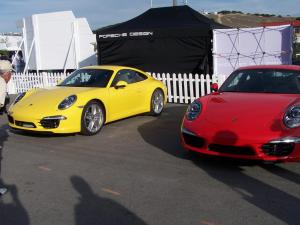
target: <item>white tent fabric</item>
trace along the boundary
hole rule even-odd
[[[23,23],[22,27],[23,33],[23,41],[24,45],[22,47],[26,63],[25,69],[34,70],[59,70],[76,69],[83,66],[93,65],[97,62],[93,44],[97,43],[96,42],[95,36],[92,32],[86,19],[84,18],[75,18],[75,17],[72,11],[64,11],[60,12],[57,12],[41,14],[36,14],[23,19]]]
[[[17,50],[19,45],[22,40],[22,38],[21,36],[5,35],[0,35],[0,50],[11,51],[15,51]]]
[[[293,30],[291,26],[285,26],[275,26],[251,28],[227,29],[217,29],[213,30],[213,54],[214,74],[228,75],[236,69],[243,66],[269,64],[269,65],[284,64],[291,64],[292,60],[292,40]]]

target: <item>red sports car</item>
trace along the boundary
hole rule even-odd
[[[181,134],[181,140],[184,147],[188,150],[210,155],[238,158],[271,161],[300,161],[300,66],[282,65],[274,66],[258,66],[244,67],[235,71],[230,75],[219,89],[216,84],[211,85],[215,92],[209,95],[200,98],[194,101],[188,108],[182,123]]]

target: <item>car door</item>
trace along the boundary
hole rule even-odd
[[[110,110],[111,120],[115,120],[127,117],[138,113],[139,106],[141,102],[141,98],[142,88],[138,83],[136,77],[136,72],[132,70],[127,69],[123,69],[118,71],[109,89],[110,101]],[[117,88],[116,85],[119,81],[125,81],[128,85],[125,87]]]

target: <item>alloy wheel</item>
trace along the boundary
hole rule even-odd
[[[104,119],[103,112],[100,105],[95,103],[90,105],[89,105],[86,111],[85,110],[84,120],[85,126],[88,131],[92,133],[94,133],[98,132],[101,128],[103,124]]]

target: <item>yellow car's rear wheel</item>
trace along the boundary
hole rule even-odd
[[[96,134],[100,131],[103,126],[105,119],[105,115],[103,107],[96,101],[90,101],[90,102],[86,104],[84,108],[82,113],[81,124],[81,134],[90,136]]]

